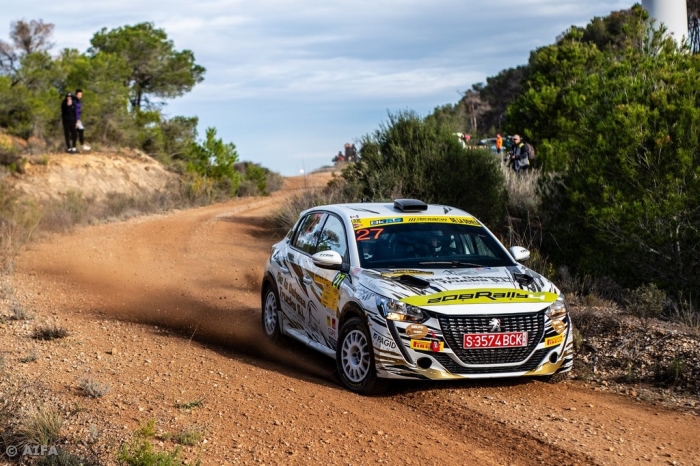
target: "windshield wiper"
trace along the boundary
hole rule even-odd
[[[484,265],[466,262],[458,261],[427,261],[425,262],[419,262],[419,265],[448,265],[454,267],[464,266],[473,267],[484,267]]]

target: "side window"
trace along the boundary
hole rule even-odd
[[[317,252],[330,250],[338,252],[343,258],[347,258],[348,246],[344,227],[342,221],[330,214],[326,222],[318,243]]]
[[[315,253],[317,242],[321,227],[323,223],[322,221],[325,214],[321,213],[310,213],[303,221],[298,231],[294,243],[294,247],[309,254]]]

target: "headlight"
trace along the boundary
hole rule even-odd
[[[552,322],[552,326],[555,331],[560,334],[565,331],[566,326],[561,319],[565,318],[567,314],[567,308],[564,296],[563,294],[560,294],[556,301],[552,303],[545,313],[550,319]]]
[[[425,318],[423,312],[420,308],[389,298],[378,296],[376,298],[376,303],[379,310],[387,320],[417,322],[422,322]]]

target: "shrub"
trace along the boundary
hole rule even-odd
[[[666,293],[662,290],[661,291],[654,283],[641,286],[629,292],[626,298],[627,310],[630,314],[638,318],[644,327],[647,327],[651,320],[659,317],[664,309],[667,299]]]
[[[199,400],[194,400],[189,402],[181,403],[175,403],[177,404],[175,406],[179,409],[184,409],[188,410],[193,408],[195,407],[199,407],[203,406],[203,399],[197,399]]]
[[[122,445],[117,455],[117,461],[121,464],[132,466],[177,466],[185,464],[179,456],[179,446],[174,452],[156,452],[152,444],[148,440],[136,437],[128,444]]]
[[[13,300],[11,307],[11,313],[12,313],[10,318],[17,321],[30,320],[31,316],[21,304]]]
[[[448,125],[444,125],[434,118],[424,119],[411,112],[389,114],[389,121],[372,134],[363,136],[359,162],[346,166],[341,175],[347,183],[356,187],[361,199],[372,201],[388,200],[398,197],[409,197],[421,199],[425,202],[451,205],[468,211],[490,225],[499,225],[504,220],[507,195],[504,184],[504,177],[496,157],[484,150],[465,150],[453,135]]]
[[[33,350],[25,356],[20,358],[19,361],[21,363],[27,363],[36,361],[38,357],[36,350]]]
[[[681,358],[675,358],[667,363],[656,363],[654,376],[655,381],[665,386],[674,386],[683,381],[686,376],[686,362]]]
[[[108,393],[111,388],[109,384],[103,384],[95,381],[91,379],[82,379],[80,382],[80,388],[84,391],[85,395],[94,398],[98,398],[102,397]]]
[[[117,455],[117,461],[121,464],[132,466],[169,466],[184,465],[183,461],[179,456],[180,448],[178,447],[174,452],[156,452],[152,444],[149,439],[154,437],[156,433],[156,423],[155,419],[151,419],[145,424],[141,424],[139,428],[134,434],[132,439],[127,445],[126,443],[121,446]]]
[[[336,182],[321,190],[312,190],[300,192],[290,197],[270,218],[273,227],[278,234],[283,234],[290,230],[296,222],[301,212],[316,206],[346,202],[354,202],[358,201],[351,189],[343,189],[348,186],[341,180],[336,180]]]
[[[65,328],[54,325],[49,325],[41,326],[35,329],[33,334],[33,338],[40,340],[44,340],[49,341],[57,339],[61,339],[66,337],[70,334]]]
[[[195,445],[202,439],[203,435],[202,430],[195,428],[189,428],[181,431],[177,433],[172,436],[172,440],[181,445],[186,446],[191,446]]]

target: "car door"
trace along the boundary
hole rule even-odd
[[[310,299],[307,286],[313,283],[307,270],[311,255],[314,253],[326,214],[322,212],[311,212],[303,219],[293,237],[287,250],[287,262],[289,266],[289,274],[284,277],[284,282],[279,284],[280,299],[283,303],[281,307],[285,323],[292,331],[296,332],[298,337],[308,336],[308,310],[310,306]]]
[[[313,280],[313,285],[309,286],[310,304],[309,315],[311,338],[328,347],[335,350],[336,346],[339,321],[339,309],[340,287],[346,275],[336,270],[325,269],[315,266],[311,261],[308,271]],[[344,225],[341,219],[333,214],[328,215],[320,235],[315,252],[331,250],[336,251],[344,258],[344,262],[348,264],[348,243]]]

